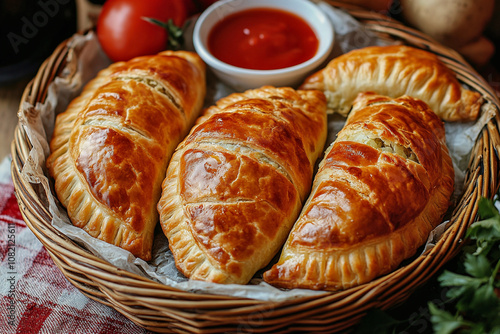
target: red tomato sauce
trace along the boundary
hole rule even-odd
[[[231,15],[218,22],[209,33],[208,40],[208,47],[213,56],[228,64],[248,69],[267,70],[284,68],[296,65],[306,61],[314,56],[317,51],[319,42],[317,36],[309,25],[301,18],[294,14],[282,10],[266,8],[256,8],[242,11]]]

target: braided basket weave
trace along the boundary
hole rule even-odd
[[[277,332],[334,332],[347,330],[357,323],[371,307],[387,309],[404,301],[415,289],[423,284],[447,262],[457,254],[468,226],[477,219],[478,199],[482,197],[492,198],[499,186],[499,112],[500,104],[496,95],[483,78],[479,75],[455,52],[440,45],[427,36],[383,15],[332,2],[335,7],[341,7],[381,38],[400,41],[406,44],[433,52],[449,67],[455,72],[459,80],[478,92],[496,108],[496,114],[482,130],[475,143],[471,156],[462,195],[450,218],[450,225],[434,247],[397,270],[370,283],[344,291],[300,298],[281,302],[274,302],[182,291],[115,267],[93,255],[53,227],[47,201],[39,184],[31,183],[21,176],[22,169],[28,158],[32,145],[22,126],[17,127],[12,145],[12,176],[20,209],[26,224],[43,244],[66,278],[84,294],[90,298],[114,308],[135,323],[152,331],[168,333]],[[46,99],[48,86],[65,66],[71,48],[67,41],[62,43],[42,65],[37,75],[26,87],[21,103],[27,102],[33,105]]]

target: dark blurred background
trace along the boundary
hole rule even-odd
[[[0,0],[0,82],[6,82],[33,73],[39,66],[43,60],[49,56],[54,49],[61,41],[70,36],[76,31],[76,2],[71,0]]]
[[[5,84],[26,77],[33,76],[41,64],[62,41],[74,34],[77,30],[81,19],[78,15],[78,11],[88,10],[86,8],[82,9],[82,4],[89,6],[93,4],[100,5],[105,1],[103,0],[0,0],[0,84]]]
[[[25,77],[33,76],[43,60],[47,58],[59,43],[70,36],[78,30],[89,28],[89,22],[96,18],[101,5],[106,1],[104,0],[0,0],[0,85]],[[491,19],[484,32],[484,36],[493,42],[496,49],[490,61],[485,64],[473,64],[494,88],[500,89],[500,79],[498,73],[500,69],[500,0],[495,0],[495,6]],[[407,23],[402,12],[400,2],[406,0],[341,0],[341,1],[363,6],[368,9],[381,11],[386,15]]]

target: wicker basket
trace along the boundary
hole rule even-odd
[[[428,37],[380,14],[332,2],[335,7],[342,7],[370,30],[383,37],[428,50],[437,54],[457,75],[460,80],[479,92],[496,107],[497,114],[483,129],[474,146],[466,177],[463,194],[450,219],[451,225],[433,248],[399,269],[370,283],[341,292],[309,297],[303,297],[284,302],[272,302],[217,295],[194,293],[178,290],[115,267],[91,254],[50,225],[51,215],[38,184],[29,182],[21,177],[21,171],[28,158],[31,147],[30,141],[22,127],[17,127],[12,145],[12,175],[20,210],[27,225],[44,245],[54,261],[69,281],[88,297],[114,308],[137,324],[152,331],[170,333],[274,332],[328,332],[345,331],[354,325],[373,307],[387,309],[404,301],[415,289],[423,284],[457,253],[467,228],[476,219],[478,200],[481,196],[492,198],[499,186],[499,102],[494,92],[483,79],[455,52],[438,44]],[[43,64],[37,75],[27,86],[21,102],[26,101],[34,105],[45,100],[48,86],[65,66],[70,48],[66,42],[61,44]]]

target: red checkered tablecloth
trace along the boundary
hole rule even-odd
[[[34,333],[70,333],[74,334],[121,333],[150,333],[133,323],[113,309],[90,299],[84,295],[66,280],[64,276],[54,263],[41,243],[29,229],[23,220],[18,207],[10,174],[10,159],[6,158],[0,165],[0,254],[1,258],[0,273],[0,334],[15,333],[25,334]]]

